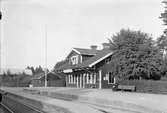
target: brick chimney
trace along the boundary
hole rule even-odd
[[[92,45],[89,47],[93,50],[97,50],[97,46],[96,45]]]

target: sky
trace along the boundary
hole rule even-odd
[[[159,19],[160,15],[164,10],[164,6],[161,0],[1,0],[1,6],[3,17],[0,22],[1,50],[1,67],[6,68],[25,68],[28,66],[40,66],[45,67],[45,60],[47,57],[47,68],[52,69],[56,62],[63,60],[69,53],[73,47],[88,48],[92,45],[97,45],[99,50],[102,48],[101,43],[108,42],[108,38],[111,38],[112,35],[118,32],[123,28],[125,29],[138,30],[148,33],[154,37],[154,40],[162,34],[164,28],[162,20]],[[46,55],[45,47],[47,47],[47,55]]]

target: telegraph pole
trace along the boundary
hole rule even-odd
[[[45,25],[45,87],[47,87],[47,25]]]
[[[2,2],[1,4],[2,0],[0,0],[0,21],[2,18],[2,13],[1,9],[2,5],[1,6]]]
[[[2,13],[0,9],[0,21],[2,17]]]
[[[2,15],[2,10],[1,12],[2,8],[2,3],[1,2],[3,1],[0,0],[0,73],[2,73],[2,37],[3,39],[2,34],[2,25],[1,27],[2,23],[1,25],[2,21],[1,23]]]

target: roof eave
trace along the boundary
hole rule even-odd
[[[113,54],[113,52],[111,52],[101,58],[90,64],[89,63],[89,67],[91,67],[95,65],[103,60]]]
[[[79,51],[74,48],[72,50],[79,54],[81,54]]]

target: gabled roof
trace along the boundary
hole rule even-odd
[[[113,54],[114,53],[110,50],[106,49],[104,50],[102,50],[97,53],[94,57],[92,57],[81,64],[81,67],[91,67],[95,65],[103,60]]]
[[[65,74],[60,73],[50,72],[47,73],[47,78],[56,79],[62,79],[64,75]],[[32,76],[32,80],[36,79],[35,80],[43,79],[45,77],[45,73],[44,72],[40,72],[42,73],[35,74],[33,78]]]
[[[61,66],[57,69],[55,70],[60,70],[73,69],[80,68],[91,67],[95,65],[103,60],[113,54],[113,52],[112,51],[108,49],[103,49],[105,50],[99,50],[95,53],[97,54],[95,55],[89,59],[85,61],[81,64],[74,65],[70,65],[68,62],[65,64]]]
[[[99,50],[92,49],[88,49],[78,48],[73,48],[73,50],[79,54],[86,55],[96,55]]]

